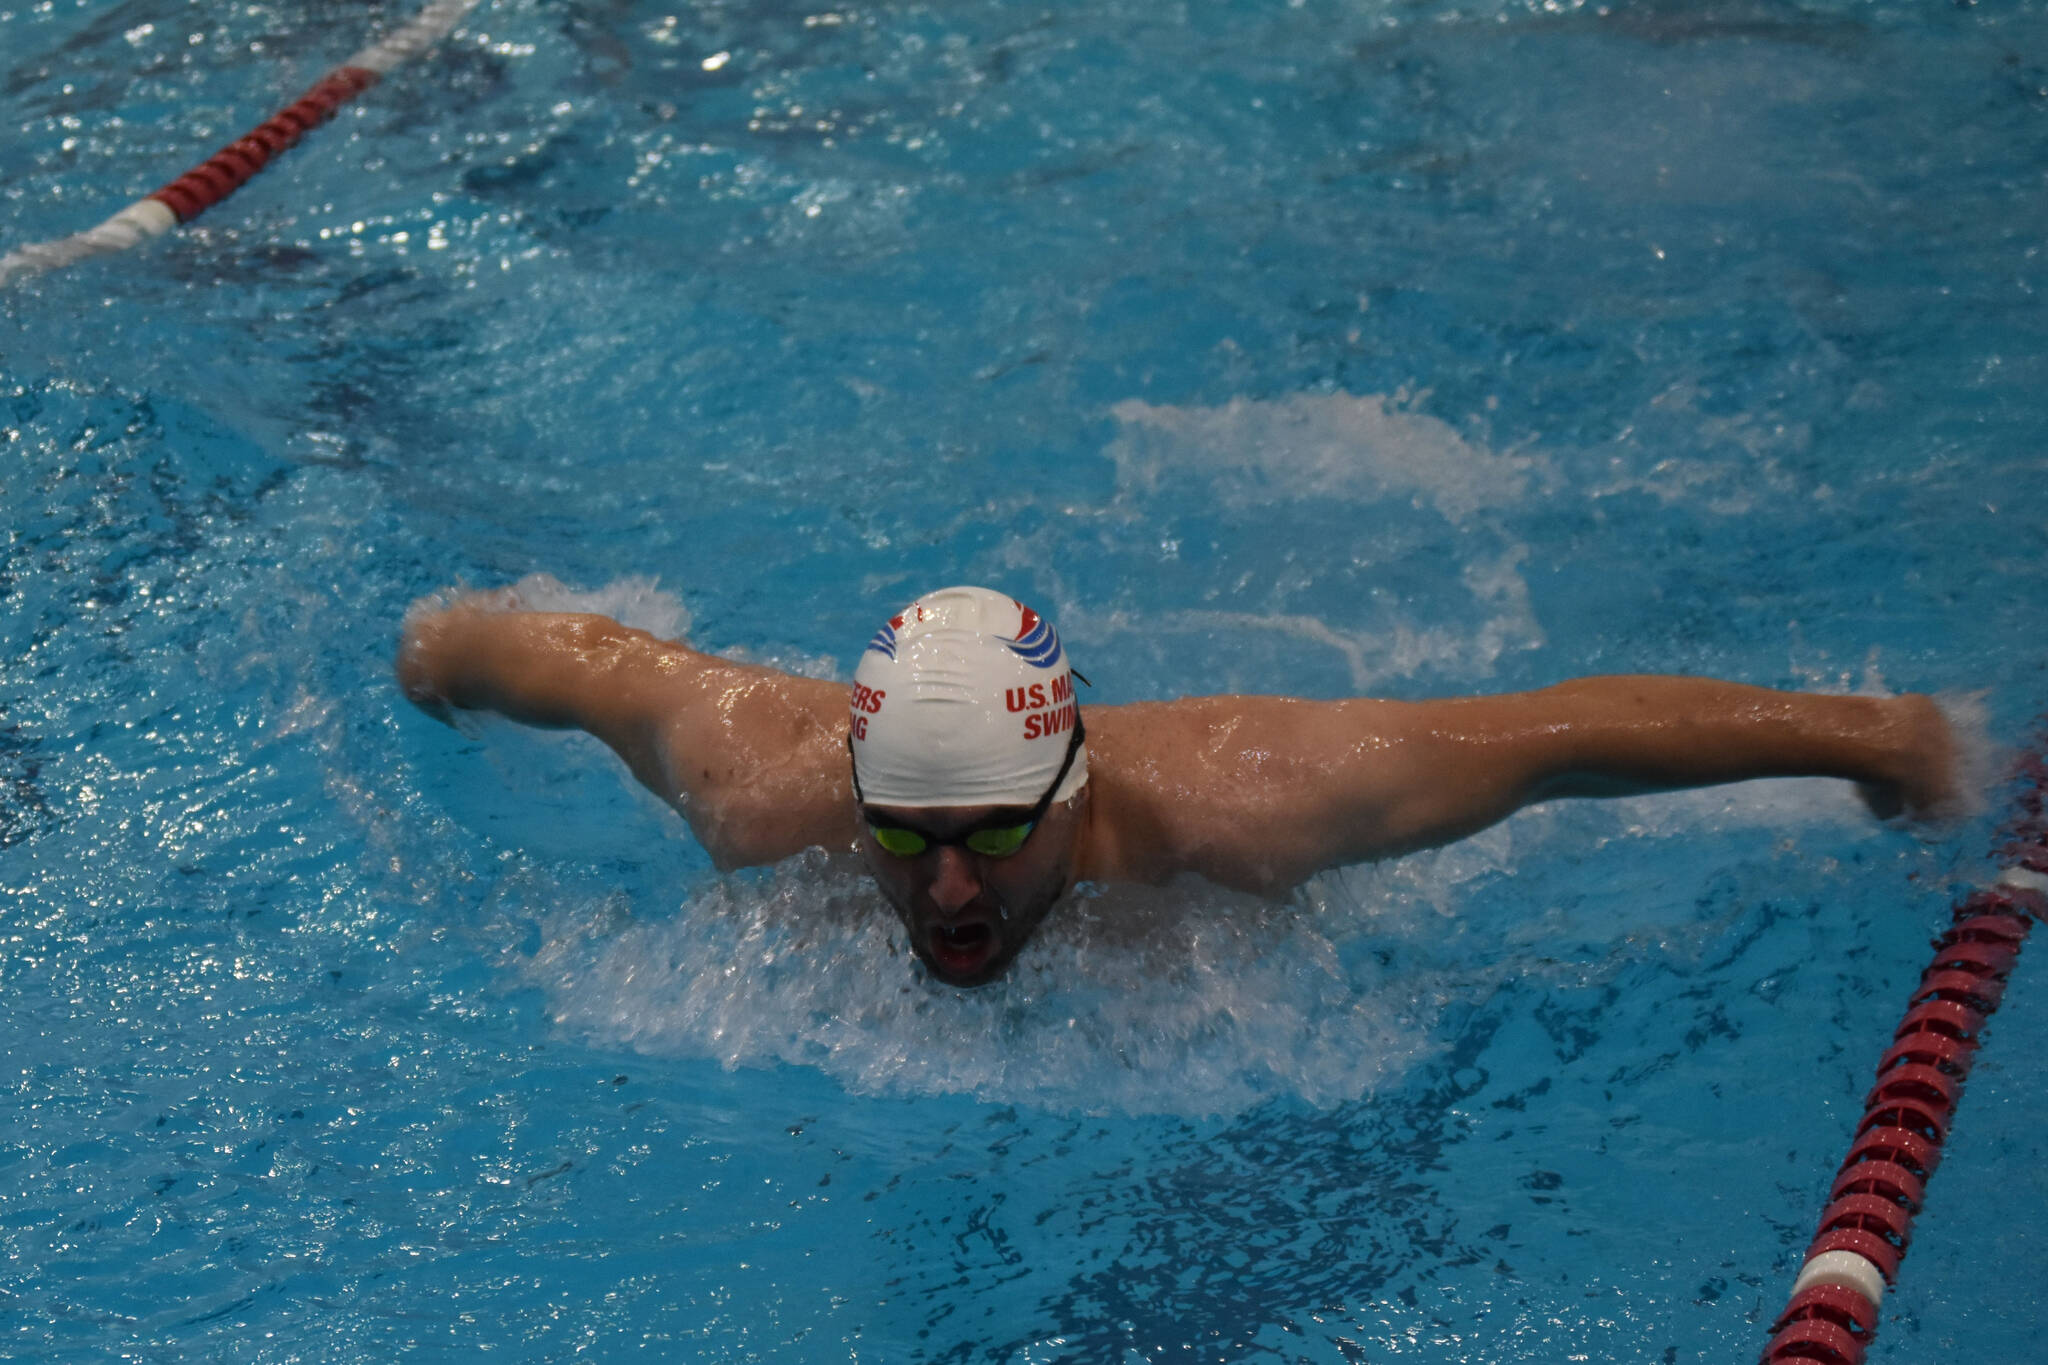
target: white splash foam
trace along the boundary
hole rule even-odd
[[[1991,739],[1986,705],[1987,692],[1942,692],[1933,699],[1948,723],[1955,745],[1956,786],[1959,800],[1949,819],[1958,821],[1974,817],[1990,807],[1992,790],[2010,766],[2011,753]]]
[[[575,590],[544,572],[525,576],[508,589],[514,599],[513,610],[590,613],[606,616],[664,640],[685,639],[691,624],[691,614],[677,595],[661,590],[657,576],[627,575],[592,591]]]
[[[1492,453],[1468,441],[1443,420],[1407,409],[1408,396],[1299,393],[1272,400],[1234,399],[1222,407],[1172,407],[1127,400],[1110,408],[1122,430],[1107,452],[1117,465],[1120,485],[1151,490],[1166,476],[1196,465],[1224,499],[1268,501],[1274,496],[1367,500],[1421,495],[1449,519],[1459,523],[1481,509],[1509,505],[1525,497],[1538,464],[1530,457]]]
[[[1783,457],[1803,455],[1812,442],[1807,424],[1781,422],[1767,414],[1722,415],[1701,410],[1702,387],[1693,380],[1682,380],[1658,394],[1621,438],[1645,456],[1615,464],[1616,472],[1606,482],[1586,487],[1583,496],[1592,501],[1630,493],[1648,494],[1666,507],[1679,505],[1720,516],[1746,516],[1753,511],[1759,500],[1784,500],[1809,496],[1784,470]],[[1695,452],[1682,459],[1655,454],[1667,441],[1667,427],[1682,427],[1685,437],[1682,448]]]
[[[583,613],[602,615],[665,640],[685,639],[693,618],[678,596],[660,589],[658,576],[625,575],[592,592],[572,588],[547,573],[532,573],[507,586],[488,589],[471,589],[459,584],[416,599],[405,612],[408,623],[421,613],[442,610],[458,602],[486,611]]]
[[[1125,492],[1151,492],[1163,482],[1196,475],[1207,497],[1229,505],[1270,505],[1276,498],[1354,503],[1365,518],[1413,518],[1415,508],[1427,508],[1457,529],[1463,597],[1449,584],[1441,601],[1359,603],[1356,618],[1342,621],[1297,611],[1204,608],[1148,614],[1140,627],[1112,612],[1094,620],[1071,606],[1061,620],[1076,637],[1094,627],[1177,633],[1268,632],[1328,646],[1342,657],[1355,691],[1433,671],[1468,678],[1490,677],[1504,651],[1537,648],[1544,642],[1521,570],[1529,549],[1502,531],[1493,512],[1525,499],[1549,471],[1532,457],[1486,450],[1440,419],[1411,409],[1416,397],[1303,393],[1270,400],[1234,399],[1221,407],[1171,407],[1129,399],[1110,408],[1121,429],[1107,448]],[[1055,557],[1042,555],[1022,557],[1042,564]],[[1371,554],[1369,537],[1355,553]]]
[[[1497,618],[1485,622],[1471,635],[1445,626],[1419,628],[1403,623],[1382,631],[1341,631],[1314,616],[1211,611],[1167,612],[1151,620],[1150,629],[1207,635],[1221,631],[1265,631],[1328,645],[1344,657],[1353,689],[1366,693],[1387,680],[1409,678],[1428,667],[1483,675],[1491,672],[1503,648],[1510,642],[1524,648],[1540,642],[1540,635],[1519,628],[1520,621]]]
[[[1198,885],[1168,889],[1090,888],[1063,907],[1003,980],[970,992],[936,985],[915,967],[893,917],[858,868],[813,853],[758,879],[726,879],[688,900],[671,920],[628,922],[614,903],[551,910],[537,954],[515,961],[521,974],[545,990],[554,1019],[567,1030],[654,1054],[708,1057],[729,1067],[816,1066],[858,1093],[956,1093],[1056,1110],[1214,1115],[1286,1095],[1323,1106],[1359,1097],[1398,1077],[1426,1052],[1437,994],[1425,983],[1383,981],[1374,966],[1348,963],[1339,945],[1356,916],[1311,914]]]

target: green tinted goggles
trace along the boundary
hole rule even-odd
[[[907,826],[868,824],[869,832],[878,845],[893,856],[904,858],[916,857],[937,846],[960,846],[982,857],[1007,858],[1019,852],[1043,817],[1074,762],[1084,738],[1085,731],[1078,714],[1062,764],[1048,787],[1021,822],[1004,817],[946,839]],[[856,799],[864,804],[856,766],[853,777]]]
[[[1006,859],[1020,850],[1035,828],[1034,822],[977,828],[955,839],[938,839],[906,827],[869,825],[869,829],[877,844],[894,856],[908,858],[920,855],[935,845],[958,844],[981,856]]]

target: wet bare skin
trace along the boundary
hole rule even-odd
[[[772,863],[813,846],[859,851],[929,969],[954,985],[979,984],[1001,974],[1067,887],[1078,881],[1162,883],[1190,871],[1231,889],[1278,896],[1324,868],[1401,854],[1471,835],[1532,802],[1567,796],[1609,796],[1777,776],[1831,776],[1859,782],[1875,812],[1937,819],[1956,804],[1954,737],[1928,697],[1817,697],[1691,677],[1589,677],[1522,694],[1412,702],[1218,696],[1088,709],[1089,782],[1077,799],[1052,809],[1016,856],[994,860],[948,845],[902,860],[875,846],[852,795],[846,747],[848,686],[720,659],[597,616],[507,610],[504,596],[487,594],[409,613],[396,671],[409,698],[444,721],[456,710],[491,710],[533,726],[583,728],[608,744],[640,780],[680,812],[720,869]],[[873,811],[944,839],[1002,812],[979,807]]]

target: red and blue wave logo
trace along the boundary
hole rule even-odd
[[[1019,635],[1015,639],[1003,641],[1013,653],[1035,668],[1049,669],[1057,665],[1061,658],[1061,647],[1057,632],[1031,609],[1020,605],[1021,618]]]
[[[893,662],[896,658],[896,631],[903,623],[903,619],[900,615],[891,618],[876,634],[867,645],[866,650],[880,654]]]

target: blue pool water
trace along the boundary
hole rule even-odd
[[[528,583],[536,603],[593,606],[732,654],[841,678],[881,613],[941,581],[990,582],[1054,615],[1102,703],[1225,690],[1409,696],[1533,686],[1588,671],[1696,671],[1771,685],[1974,692],[1993,741],[2018,745],[2048,703],[2043,657],[2048,25],[2043,5],[1400,3],[661,5],[490,0],[443,49],[378,87],[224,206],[169,239],[0,291],[0,601],[0,1357],[33,1360],[657,1359],[766,1362],[1711,1361],[1752,1358],[1785,1296],[1879,1053],[1957,888],[1983,875],[1993,813],[1935,839],[1871,823],[1847,790],[1805,781],[1535,810],[1445,851],[1325,876],[1281,907],[1193,887],[1084,896],[997,987],[959,994],[921,979],[873,892],[822,856],[729,879],[589,740],[425,721],[390,686],[389,655],[407,602],[446,584]],[[86,228],[264,118],[409,6],[0,0],[0,249]],[[1976,1072],[1872,1359],[2035,1359],[2048,1257],[2048,975],[2025,957]]]

